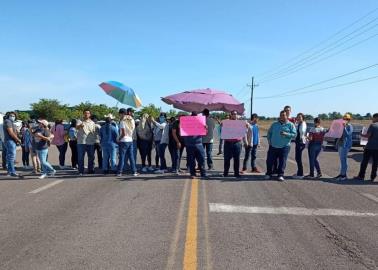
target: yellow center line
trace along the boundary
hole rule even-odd
[[[184,256],[183,267],[184,270],[197,270],[197,227],[198,221],[197,223],[198,211],[198,185],[199,179],[192,179],[191,192],[189,206],[187,226],[186,237]]]

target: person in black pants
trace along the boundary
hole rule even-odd
[[[78,167],[78,160],[77,141],[77,131],[76,129],[77,121],[76,119],[72,119],[68,134],[69,136],[69,144],[71,151],[71,160],[72,168],[75,169]]]
[[[370,159],[372,158],[373,162],[372,163],[372,167],[370,181],[374,181],[377,175],[378,163],[378,113],[373,114],[373,123],[370,125],[366,134],[361,134],[362,137],[368,138],[368,141],[363,154],[363,159],[360,165],[360,170],[358,176],[354,179],[360,180],[364,180],[365,175],[368,164]]]
[[[231,159],[233,159],[234,164],[234,175],[236,178],[240,178],[240,173],[239,169],[240,167],[240,158],[242,146],[242,138],[238,139],[225,139],[224,142],[224,168],[223,177],[227,177],[229,173]],[[230,120],[237,120],[237,112],[232,110]]]

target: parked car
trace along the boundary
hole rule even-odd
[[[358,147],[362,147],[362,145],[360,144],[362,129],[363,131],[363,125],[355,124],[351,124],[353,125],[353,129],[352,138],[353,146]],[[337,139],[333,138],[325,138],[325,140],[328,144],[327,146],[335,148],[337,148],[336,143],[337,143]]]

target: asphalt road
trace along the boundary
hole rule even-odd
[[[215,167],[210,180],[190,180],[188,175],[141,175],[137,178],[94,175],[78,179],[72,170],[58,171],[57,177],[41,180],[26,174],[23,180],[8,180],[2,170],[0,178],[0,269],[55,269],[266,269],[378,269],[378,183],[350,181],[340,182],[325,178],[313,181],[288,179],[284,182],[264,181],[262,175],[248,174],[238,181],[232,178],[221,178],[216,175],[221,171],[223,161],[220,156],[215,156]],[[321,164],[325,177],[338,175],[338,158],[336,152],[328,151],[321,154]],[[360,149],[350,153],[351,161],[350,176],[357,174]],[[258,151],[258,165],[265,169],[266,148],[264,144]],[[295,174],[294,153],[292,149],[286,175]],[[56,164],[57,158],[55,149],[51,148],[50,160]]]

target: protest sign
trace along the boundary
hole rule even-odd
[[[337,139],[342,137],[344,129],[344,122],[346,122],[342,119],[338,119],[333,121],[332,122],[328,132],[325,135],[325,137],[330,138],[337,138]]]
[[[360,145],[364,146],[367,145],[368,141],[368,138],[363,137],[362,135],[360,138]],[[368,134],[367,133],[368,129],[367,127],[363,127],[361,134],[364,135]]]
[[[182,116],[180,119],[180,135],[183,136],[204,136],[207,134],[206,125],[206,117],[204,116]]]
[[[225,120],[221,122],[223,123],[222,124],[221,139],[239,139],[243,138],[246,134],[246,121],[242,120]]]

